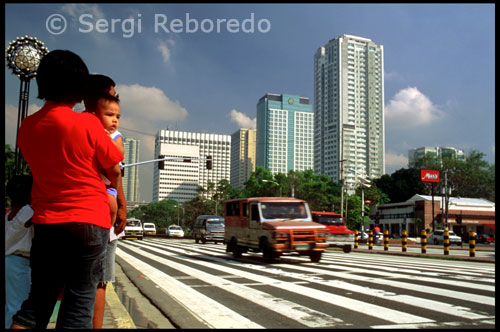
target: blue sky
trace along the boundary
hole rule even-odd
[[[158,129],[168,128],[185,131],[231,134],[239,128],[254,125],[258,100],[267,93],[288,93],[313,98],[313,57],[316,50],[331,39],[347,34],[368,38],[384,47],[384,85],[386,160],[386,172],[390,174],[399,168],[407,167],[408,149],[424,146],[451,146],[468,152],[472,149],[482,151],[491,164],[495,158],[494,124],[495,22],[493,4],[218,4],[6,4],[5,9],[5,47],[18,36],[36,36],[49,50],[68,49],[81,56],[91,72],[108,75],[115,80],[122,102],[121,132],[141,140],[141,160],[153,160],[154,136]],[[19,79],[5,70],[5,91],[6,143],[14,145],[19,93]],[[150,201],[152,196],[152,164],[140,166],[141,200]],[[32,81],[30,93],[30,115],[44,104],[38,99],[36,83]],[[61,16],[67,21],[63,32],[62,23]],[[194,19],[199,25],[195,31]]]

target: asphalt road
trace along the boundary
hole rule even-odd
[[[265,264],[260,254],[244,254],[241,259],[236,260],[226,253],[223,244],[195,244],[193,240],[147,238],[143,241],[135,240],[120,241],[117,251],[117,262],[135,287],[177,328],[495,328],[495,265],[490,263],[420,258],[416,257],[358,252],[345,253],[330,249],[324,254],[320,263],[310,263],[309,259],[296,256],[283,257],[273,264]],[[487,252],[494,255],[494,251]]]

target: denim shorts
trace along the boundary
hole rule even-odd
[[[102,274],[102,263],[109,236],[109,230],[89,223],[81,223],[69,222],[67,223],[43,224],[34,224],[34,237],[32,242],[30,266],[32,271],[31,278],[31,289],[28,299],[22,303],[21,308],[13,318],[13,322],[30,329],[46,329],[61,290],[65,288],[58,315],[58,325],[62,328],[92,328],[93,309],[97,285]]]
[[[114,282],[115,276],[115,256],[118,240],[114,240],[114,241],[108,243],[106,250],[105,257],[103,261],[103,271],[102,276],[100,280],[100,282],[105,283],[110,282]]]

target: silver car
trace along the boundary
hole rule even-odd
[[[439,244],[443,244],[444,230],[435,230],[433,234],[429,237],[428,242],[429,243],[437,245]],[[462,245],[462,239],[458,236],[452,231],[448,231],[450,244]]]

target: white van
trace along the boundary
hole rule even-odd
[[[143,231],[145,237],[147,235],[155,236],[156,234],[156,228],[154,223],[144,223],[143,227]]]
[[[139,239],[140,240],[144,239],[143,238],[143,229],[142,224],[140,220],[135,218],[128,218],[126,222],[125,233],[124,239],[125,238],[134,237]]]

